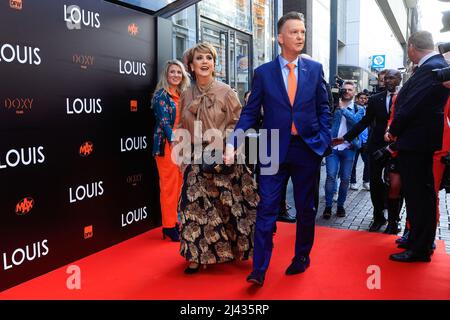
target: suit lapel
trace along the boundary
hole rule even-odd
[[[309,71],[303,60],[299,56],[298,63],[298,71],[297,88],[296,95],[294,103],[294,107],[296,106],[295,105],[300,103],[301,99],[306,97],[306,95],[301,91],[305,91],[307,85],[308,73]]]
[[[388,118],[389,116],[389,114],[387,110],[387,92],[386,92],[381,99],[381,103],[383,107],[384,113]]]
[[[289,106],[290,106],[290,102],[286,87],[285,86],[280,65],[279,58],[277,57],[273,62],[273,70],[275,82],[276,83],[278,84],[278,87],[285,103]]]

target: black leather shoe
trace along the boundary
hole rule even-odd
[[[390,260],[392,260],[398,262],[430,262],[431,260],[430,255],[421,255],[417,254],[410,250],[406,250],[406,251],[399,253],[390,255]]]
[[[397,235],[400,231],[400,230],[399,226],[397,222],[391,222],[393,223],[388,223],[388,225],[385,230],[384,233],[384,234]]]
[[[166,236],[170,238],[172,242],[180,242],[180,235],[177,226],[176,226],[172,228],[163,228],[162,230],[163,236],[163,240],[166,239]]]
[[[305,272],[306,270],[310,265],[310,258],[308,257],[301,257],[299,258],[295,258],[293,259],[291,264],[286,270],[285,274],[288,275],[293,275]]]
[[[325,220],[329,220],[331,218],[332,214],[332,208],[330,207],[326,207],[323,213],[323,217]]]
[[[409,232],[409,230],[405,230],[405,231],[402,237],[398,238],[396,241],[396,243],[400,245],[400,244],[404,244],[408,243],[409,235],[410,230]]]
[[[346,216],[346,212],[344,208],[345,207],[342,207],[338,206],[337,209],[336,215],[341,218]]]
[[[404,242],[406,243],[402,243],[397,246],[397,248],[402,249],[406,249],[407,251],[410,247],[408,242]]]
[[[265,273],[257,273],[253,272],[247,277],[246,281],[255,284],[259,286],[263,286],[265,278]]]
[[[402,249],[404,249],[409,250],[410,248],[410,247],[409,243],[402,243],[397,246],[397,248]],[[433,244],[429,252],[430,252],[430,255],[434,254],[434,252],[436,248],[436,243],[433,243]]]
[[[386,220],[382,220],[378,221],[379,220],[374,220],[370,226],[369,228],[369,232],[376,232],[380,230],[382,226],[386,224]]]
[[[296,223],[296,218],[292,218],[287,215],[281,214],[280,214],[277,219],[277,221],[281,222],[290,223]]]

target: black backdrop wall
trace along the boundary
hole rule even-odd
[[[155,82],[155,20],[150,16],[100,0],[9,0],[0,2],[0,285],[2,290],[134,236],[160,224],[159,192],[157,171],[151,156],[153,119],[149,105]]]

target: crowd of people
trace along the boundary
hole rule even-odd
[[[385,70],[380,74],[379,93],[370,95],[367,91],[358,92],[353,81],[344,82],[337,108],[331,108],[330,88],[324,79],[322,64],[302,55],[306,33],[304,15],[292,11],[279,19],[277,40],[282,52],[275,60],[261,66],[254,71],[252,87],[242,108],[236,91],[215,79],[217,52],[209,43],[200,43],[186,51],[182,62],[173,60],[167,62],[152,99],[152,107],[156,120],[153,143],[153,150],[160,181],[163,236],[180,242],[180,253],[188,263],[185,274],[193,274],[208,265],[252,258],[253,268],[246,281],[263,286],[271,258],[276,222],[285,220],[287,181],[292,180],[296,214],[289,222],[296,222],[295,248],[292,261],[286,270],[286,275],[302,274],[311,265],[310,253],[313,247],[315,223],[317,213],[320,168],[323,158],[326,164],[325,202],[324,219],[331,219],[333,198],[338,193],[336,215],[343,218],[346,214],[344,207],[348,189],[357,189],[355,172],[359,154],[364,162],[363,187],[370,192],[373,206],[373,221],[368,231],[379,231],[387,221],[386,234],[399,234],[400,209],[406,201],[408,228],[397,242],[404,251],[390,255],[391,260],[403,262],[430,261],[434,243],[438,213],[438,193],[445,166],[440,159],[450,152],[449,82],[441,83],[433,77],[432,69],[449,67],[444,57],[435,51],[432,35],[424,30],[413,34],[408,41],[408,56],[416,67],[410,79],[402,84],[402,74],[397,70]],[[259,162],[255,168],[241,161],[244,134],[251,128],[276,134],[265,135],[266,139],[258,142],[268,154],[277,154],[269,163]],[[265,171],[270,165],[278,170],[269,174]],[[387,220],[384,214],[385,208],[388,212]]]

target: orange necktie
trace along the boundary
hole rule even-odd
[[[297,78],[295,77],[294,68],[296,67],[294,63],[290,63],[286,65],[289,69],[288,82],[288,94],[291,105],[291,107],[293,107],[297,89]],[[294,121],[292,124],[291,133],[294,135],[298,135],[298,132],[295,126]]]

